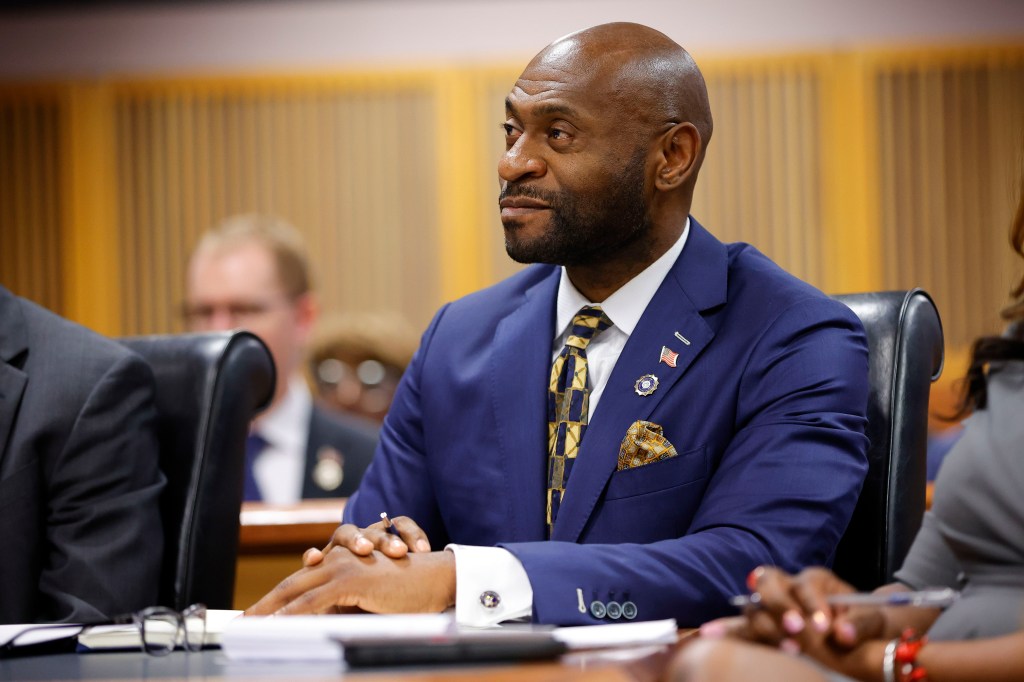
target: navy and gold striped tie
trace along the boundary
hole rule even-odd
[[[589,396],[586,348],[599,333],[613,324],[599,306],[584,306],[574,317],[566,344],[552,365],[548,399],[549,441],[548,456],[547,524],[549,537],[557,515],[569,476],[587,426],[589,409]]]

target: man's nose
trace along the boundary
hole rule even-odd
[[[511,182],[528,177],[542,177],[546,172],[546,164],[536,148],[531,145],[528,135],[524,134],[518,138],[513,146],[506,151],[499,161],[498,167],[499,177],[506,182]]]

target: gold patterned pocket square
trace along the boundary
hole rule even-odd
[[[663,426],[654,423],[645,421],[636,421],[629,428],[620,446],[618,458],[617,471],[635,468],[677,456],[675,448],[663,435]]]

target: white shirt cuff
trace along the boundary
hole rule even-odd
[[[484,627],[494,625],[507,620],[531,616],[533,595],[532,587],[526,572],[519,560],[509,551],[496,547],[483,547],[449,544],[444,549],[454,552],[456,569],[456,623],[461,626]]]

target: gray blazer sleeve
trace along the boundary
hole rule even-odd
[[[959,588],[960,563],[939,532],[934,514],[930,511],[925,514],[922,525],[901,568],[895,573],[896,580],[907,585],[912,589],[923,589],[929,587],[942,587]]]
[[[156,603],[163,539],[158,500],[165,480],[158,467],[158,446],[155,433],[154,379],[148,366],[137,356],[125,355],[109,368],[85,400],[59,455],[46,463],[52,470],[44,473],[48,491],[45,528],[46,538],[39,583],[41,615],[46,619],[77,620],[93,619],[133,610]]]

